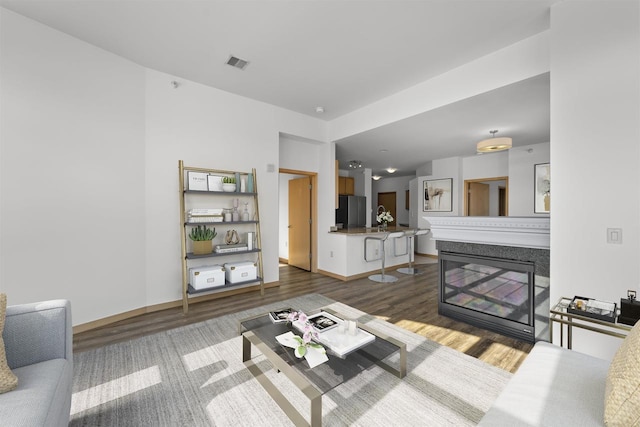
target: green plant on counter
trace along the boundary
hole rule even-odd
[[[191,229],[189,236],[190,239],[194,241],[205,241],[212,240],[216,237],[217,233],[215,230],[215,228],[211,229],[206,226],[199,225],[196,227]]]
[[[223,177],[223,181],[222,179],[223,184],[235,184],[236,182],[235,177]]]

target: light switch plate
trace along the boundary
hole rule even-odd
[[[607,228],[607,243],[612,244],[622,244],[622,229],[620,228]]]

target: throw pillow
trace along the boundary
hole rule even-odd
[[[608,372],[605,391],[605,405],[604,420],[606,426],[640,426],[640,321],[632,329],[615,354]]]
[[[10,391],[16,388],[18,383],[18,379],[12,372],[7,364],[4,341],[2,335],[4,329],[7,299],[6,294],[0,292],[0,394]]]

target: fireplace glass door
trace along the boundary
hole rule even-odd
[[[531,340],[534,335],[533,327],[534,323],[533,313],[534,301],[534,263],[450,253],[440,253],[440,291],[439,312],[454,318],[516,337]]]

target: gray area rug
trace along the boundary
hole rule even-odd
[[[237,320],[275,309],[289,306],[307,311],[328,306],[407,343],[407,376],[400,380],[376,365],[323,396],[323,426],[415,426],[476,425],[511,377],[509,373],[345,305],[316,294],[311,294],[133,340],[74,355],[74,382],[70,426],[287,426],[293,424],[241,362],[241,337],[237,335]],[[271,369],[267,375],[308,419],[310,402],[283,376]],[[268,369],[269,363],[255,348],[252,355],[263,371]]]

